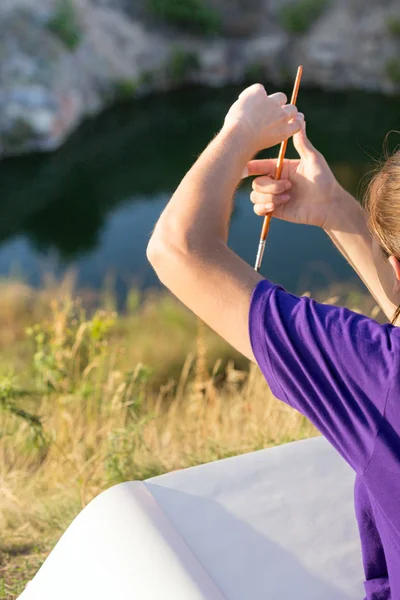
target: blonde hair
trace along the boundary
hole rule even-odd
[[[367,215],[367,222],[370,232],[377,242],[384,254],[388,257],[393,255],[400,261],[400,151],[398,148],[391,156],[387,156],[374,175],[368,186],[364,204]],[[400,304],[395,312],[391,322],[394,325],[400,315]]]

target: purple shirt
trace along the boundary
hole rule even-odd
[[[368,600],[400,600],[400,329],[389,324],[380,325],[376,321],[342,307],[322,304],[307,297],[297,297],[287,292],[281,287],[264,280],[253,290],[249,314],[249,329],[252,348],[258,364],[274,395],[305,415],[331,443],[357,474],[354,494],[356,515],[360,531],[365,579],[364,584]]]

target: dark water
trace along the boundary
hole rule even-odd
[[[79,286],[101,287],[110,273],[114,276],[120,300],[128,286],[136,284],[146,288],[158,282],[146,259],[145,249],[153,227],[165,204],[187,170],[221,125],[225,114],[238,95],[237,87],[222,90],[192,89],[163,95],[120,107],[84,125],[61,150],[52,155],[7,160],[0,163],[0,275],[18,275],[38,286],[44,274],[50,272],[60,275],[68,268],[76,269]],[[339,180],[352,193],[357,194],[360,180],[371,167],[372,159],[380,156],[386,132],[400,127],[399,99],[358,93],[338,94],[302,90],[298,107],[306,114],[309,136],[326,157]],[[312,227],[292,225],[273,220],[262,273],[294,293],[325,286],[332,281],[357,281],[357,277],[322,231]],[[232,223],[229,243],[236,252],[253,266],[263,219],[254,215],[249,198],[250,185],[246,184],[239,191]],[[397,144],[400,139],[393,134],[390,141]]]

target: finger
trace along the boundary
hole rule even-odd
[[[243,173],[242,177],[263,175],[270,176],[273,180],[275,173],[276,169],[277,159],[256,159],[251,161],[247,164]],[[299,165],[299,159],[285,159],[283,166],[283,178],[286,179],[289,174],[290,165]]]
[[[267,93],[263,85],[259,83],[256,83],[243,90],[239,96],[239,99],[242,99],[247,96],[250,95],[257,93],[264,92],[267,97]]]
[[[299,132],[301,130],[304,117],[299,114],[296,118],[288,122],[285,127],[286,133],[286,138],[288,138]]]
[[[273,94],[272,94],[268,97],[271,99],[275,100],[279,105],[284,106],[287,102],[287,97],[284,93],[280,92],[278,92]]]
[[[284,218],[285,210],[285,204],[277,205],[274,203],[268,203],[264,206],[258,205],[254,205],[253,209],[256,215],[263,217],[267,216],[269,213],[274,218],[280,219]]]
[[[265,216],[270,213],[274,211],[276,207],[274,203],[268,203],[264,205],[255,204],[253,208],[255,214],[259,216]]]
[[[276,164],[277,160],[275,159],[259,159],[248,162],[245,170],[243,176],[265,175],[274,173],[276,168]]]
[[[271,177],[267,176],[263,176],[257,178],[253,180],[252,185],[253,190],[260,193],[266,193],[276,195],[282,194],[291,188],[291,182],[287,180],[275,180]]]
[[[304,120],[303,122],[300,131],[294,135],[293,139],[294,145],[298,153],[301,158],[307,158],[311,155],[315,155],[319,153],[310,141],[307,136],[306,129],[306,124]]]
[[[296,106],[292,104],[287,104],[289,105],[283,106],[283,111],[285,115],[285,116],[288,120],[296,118],[299,115],[298,110]]]
[[[265,206],[268,204],[273,204],[277,206],[287,203],[290,199],[290,194],[273,195],[268,193],[260,193],[253,191],[250,195],[250,201],[254,204],[260,207],[260,211],[264,210]]]

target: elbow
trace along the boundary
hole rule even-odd
[[[168,231],[163,227],[158,224],[151,237],[147,246],[146,253],[146,257],[161,281],[163,283],[165,267],[170,264],[176,250],[171,242],[171,237]]]
[[[176,273],[179,273],[179,267],[183,264],[188,265],[192,264],[195,257],[209,255],[210,251],[216,246],[215,240],[210,241],[195,228],[190,230],[183,230],[180,223],[176,223],[170,220],[164,221],[158,223],[151,237],[147,247],[146,254],[148,260],[162,283],[167,284],[166,279],[175,278]]]
[[[162,243],[158,236],[153,234],[147,246],[146,253],[147,259],[153,268],[155,272],[159,275],[159,271],[161,268],[161,264],[163,256],[165,256],[165,251]]]

